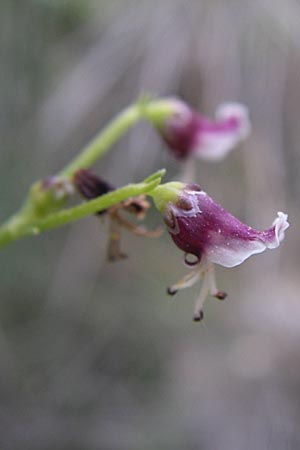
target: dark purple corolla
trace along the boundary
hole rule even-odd
[[[183,102],[177,99],[171,99],[173,114],[166,120],[159,124],[158,128],[162,137],[174,155],[179,159],[186,159],[192,155],[209,160],[219,160],[226,156],[226,154],[249,136],[251,127],[247,108],[243,105],[238,103],[226,103],[219,106],[216,112],[216,120],[211,120],[204,117]]]
[[[197,185],[178,183],[163,184],[155,189],[154,200],[158,209],[162,212],[164,221],[174,242],[185,254],[185,261],[187,265],[195,267],[192,271],[168,289],[169,294],[175,294],[178,290],[193,285],[199,278],[203,276],[203,284],[200,296],[196,303],[195,310],[195,320],[200,320],[203,316],[202,307],[208,293],[220,299],[225,298],[226,294],[218,290],[215,280],[213,263],[228,267],[233,267],[240,264],[249,257],[254,254],[263,252],[266,248],[275,249],[284,238],[284,232],[289,226],[286,214],[279,212],[271,227],[264,231],[258,231],[244,224],[226,211],[210,197]]]

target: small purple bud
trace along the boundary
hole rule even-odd
[[[226,103],[219,106],[216,112],[216,120],[211,120],[201,115],[183,102],[177,99],[170,99],[173,109],[173,114],[161,123],[157,127],[163,139],[173,154],[179,159],[186,159],[192,155],[196,155],[200,158],[210,160],[219,160],[226,156],[226,154],[249,136],[251,128],[248,111],[244,105],[237,103]]]

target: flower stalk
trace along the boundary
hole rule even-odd
[[[44,215],[38,216],[30,204],[24,206],[20,213],[14,216],[0,228],[0,247],[25,236],[33,236],[50,229],[59,227],[108,208],[119,203],[128,198],[137,196],[141,194],[148,194],[157,187],[166,170],[160,170],[139,183],[133,184],[129,184],[119,189],[115,190],[95,199],[86,202],[74,207],[64,209]]]
[[[24,236],[37,234],[48,229],[60,226],[111,206],[129,197],[148,192],[159,184],[163,171],[158,172],[148,179],[135,185],[131,184],[90,202],[72,208],[61,210],[73,189],[73,175],[79,169],[85,169],[90,167],[108,151],[112,146],[119,139],[136,123],[140,120],[147,120],[153,125],[157,126],[172,114],[172,105],[168,99],[161,99],[153,100],[143,97],[123,111],[115,118],[83,149],[79,155],[56,176],[34,183],[30,189],[22,208],[0,227],[0,247]]]
[[[71,178],[76,170],[81,169],[89,168],[108,151],[115,142],[119,139],[135,124],[140,120],[146,120],[157,127],[173,113],[173,105],[169,99],[163,99],[151,100],[143,97],[134,104],[128,107],[115,118],[89,143],[75,159],[60,172],[59,176],[66,178]]]

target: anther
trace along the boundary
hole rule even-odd
[[[174,296],[178,291],[179,290],[175,289],[171,286],[167,288],[167,292],[170,296]]]
[[[195,322],[199,322],[203,320],[204,314],[202,310],[200,311],[196,314],[195,315],[193,319]]]
[[[224,300],[227,296],[228,294],[227,293],[222,291],[219,291],[213,296],[219,300]]]

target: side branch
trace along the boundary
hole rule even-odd
[[[18,214],[14,216],[5,224],[0,229],[0,247],[25,236],[37,235],[41,232],[64,225],[113,206],[128,198],[137,196],[141,194],[148,194],[160,183],[161,179],[165,172],[164,170],[160,170],[140,183],[134,184],[130,184],[93,200],[86,202],[74,207],[47,214],[45,217],[39,218],[32,217],[23,213],[23,210]]]

